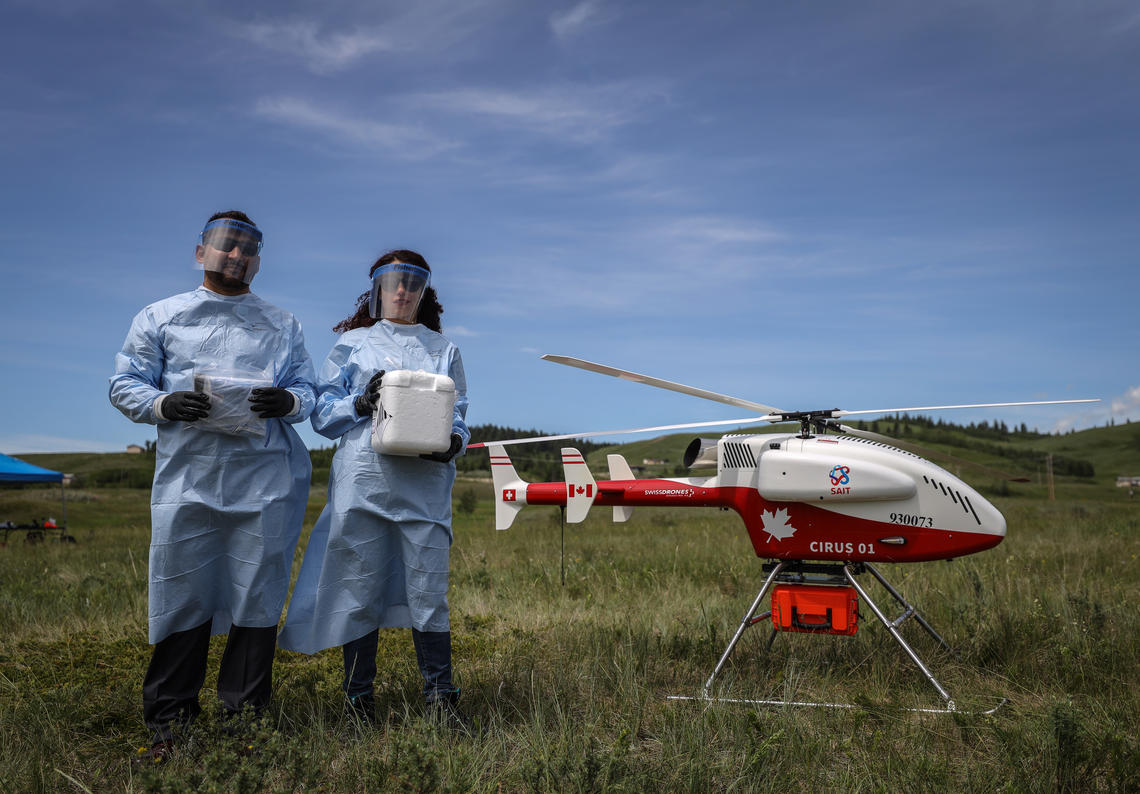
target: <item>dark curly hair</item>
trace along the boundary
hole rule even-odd
[[[436,332],[442,333],[440,318],[444,310],[434,289],[430,286],[425,289],[418,309],[417,322]],[[357,298],[354,313],[334,326],[332,330],[337,333],[343,333],[356,328],[370,327],[379,321],[369,315],[370,290],[364,292]],[[417,265],[430,271],[430,267],[422,255],[414,251],[403,249],[388,251],[375,261],[369,269],[370,277],[378,267],[395,262]]]

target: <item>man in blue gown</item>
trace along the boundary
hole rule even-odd
[[[315,404],[314,370],[297,319],[249,292],[249,283],[259,267],[262,233],[243,212],[229,211],[213,215],[202,232],[195,258],[205,274],[200,288],[149,305],[134,318],[110,380],[110,402],[134,422],[157,424],[156,469],[152,492],[152,526],[149,571],[149,641],[155,646],[143,685],[144,719],[153,736],[148,758],[163,762],[173,749],[174,728],[187,725],[199,714],[198,692],[204,683],[210,634],[229,633],[218,678],[218,694],[224,714],[234,714],[247,706],[257,710],[268,704],[277,627],[287,593],[293,554],[302,526],[311,473],[309,453],[292,425],[307,419]]]

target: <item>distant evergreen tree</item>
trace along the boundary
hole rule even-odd
[[[548,442],[516,447],[510,450],[511,460],[520,476],[535,481],[561,481],[564,475],[561,460],[561,446],[572,446],[578,449],[585,455],[606,445],[580,439],[569,439],[557,442]],[[487,424],[470,426],[472,442],[501,440],[545,436],[553,433],[532,429],[526,430]],[[455,459],[458,472],[487,474],[490,468],[484,447],[471,450]],[[314,470],[330,468],[336,449],[334,445],[310,450],[310,456]]]
[[[474,513],[477,508],[478,502],[478,498],[474,489],[469,487],[463,490],[460,495],[457,502],[457,508],[459,512],[466,514]]]
[[[561,447],[572,446],[586,455],[607,445],[580,439],[567,439],[561,441],[543,442],[521,446],[508,450],[513,465],[521,477],[534,481],[558,482],[564,477],[561,459]],[[489,424],[470,426],[472,442],[487,442],[521,438],[531,438],[556,434],[531,428],[526,430]],[[484,447],[470,451],[456,459],[458,472],[478,472],[485,474],[490,470]]]

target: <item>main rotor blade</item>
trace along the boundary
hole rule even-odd
[[[939,459],[957,465],[967,467],[996,478],[1016,482],[1030,482],[1029,478],[1020,475],[1016,475],[978,463],[960,458],[945,452],[911,442],[901,440],[888,436],[870,431],[862,430],[843,425],[838,425],[839,429],[849,434],[870,439],[914,453],[924,457]]]
[[[882,414],[957,409],[1049,405],[1100,402],[1099,398],[1089,399],[1056,400],[1046,401],[1030,401],[974,404],[927,406],[900,408],[855,410],[837,410],[829,413],[832,418],[838,418],[853,415]]]
[[[601,431],[525,438],[501,441],[480,442],[468,445],[467,449],[481,448],[489,444],[506,445],[535,443],[580,438],[603,435],[612,435],[642,433],[723,425],[730,425],[753,424],[759,421],[755,416],[742,419],[713,421],[628,429]]]
[[[786,412],[771,406],[669,381],[567,356],[546,354],[540,357],[545,360],[659,388],[702,398],[765,414],[782,414]]]

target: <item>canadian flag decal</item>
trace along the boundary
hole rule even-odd
[[[516,501],[516,489],[504,489],[503,494],[503,502],[512,502]]]
[[[584,495],[589,498],[592,498],[593,484],[581,485],[576,486],[570,482],[568,489],[569,496],[571,497]]]

